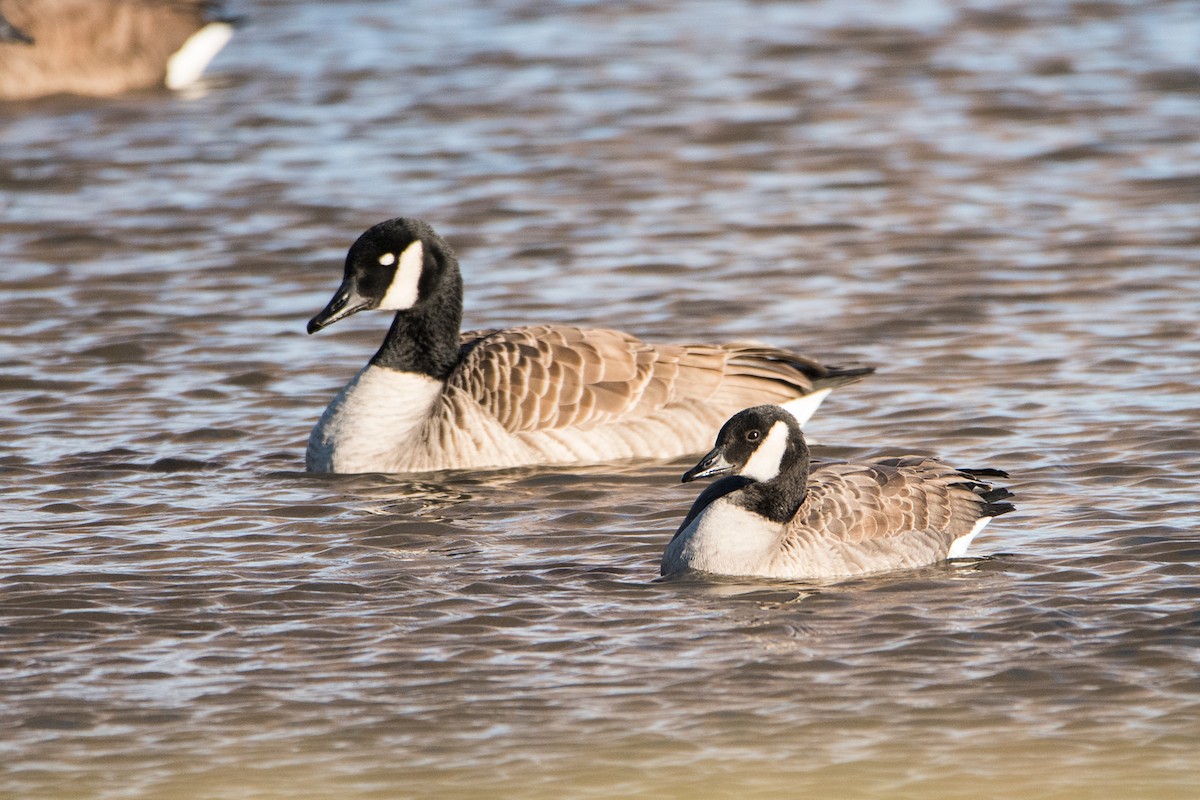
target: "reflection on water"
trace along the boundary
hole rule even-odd
[[[1191,4],[1054,2],[968,9],[951,2],[650,4],[246,3],[249,19],[198,96],[136,95],[109,102],[61,98],[0,108],[0,381],[5,549],[0,554],[0,794],[22,798],[651,796],[658,797],[1188,797],[1200,778],[1196,502],[1200,175],[1200,20]],[[307,431],[331,395],[377,346],[387,320],[363,314],[322,338],[302,330],[336,284],[346,246],[367,226],[398,213],[428,218],[460,251],[471,327],[554,320],[618,326],[658,340],[752,338],[879,367],[879,374],[834,396],[810,425],[819,454],[852,457],[917,451],[1011,471],[1020,509],[989,526],[972,561],[834,584],[792,585],[656,580],[659,553],[697,490],[676,483],[687,462],[411,476],[314,477],[300,473]]]

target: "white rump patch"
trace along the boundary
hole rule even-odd
[[[814,414],[825,398],[832,390],[828,388],[823,388],[785,403],[780,406],[793,415],[801,426]]]
[[[745,476],[761,482],[770,481],[779,474],[781,467],[781,462],[785,452],[790,431],[786,422],[780,420],[775,422],[765,437],[754,451],[740,473]]]
[[[956,539],[952,542],[946,557],[948,559],[965,557],[967,549],[971,542],[984,528],[991,521],[992,517],[983,517],[977,520],[971,531],[967,534]]]
[[[234,30],[231,24],[223,22],[213,22],[202,28],[187,39],[181,48],[168,59],[165,85],[172,90],[183,89],[196,81],[211,61],[232,38]]]
[[[423,243],[419,240],[415,240],[400,254],[394,277],[379,307],[384,310],[400,310],[412,308],[417,300],[419,282],[423,268],[424,260]],[[384,263],[381,257],[380,264]]]
[[[389,252],[379,256],[378,263],[382,266],[389,266],[395,263],[396,259],[395,254]]]

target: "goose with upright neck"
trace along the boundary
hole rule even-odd
[[[996,469],[955,469],[933,458],[908,456],[860,462],[813,462],[799,424],[784,408],[769,405],[746,409],[736,414],[720,429],[715,447],[681,478],[686,482],[709,476],[724,476],[700,494],[664,551],[659,570],[665,576],[696,572],[730,576],[796,580],[838,578],[923,565],[965,555],[967,546],[992,518],[1013,510],[1010,490],[989,484],[988,478],[1007,476]]]
[[[331,402],[311,433],[306,454],[307,470],[326,473],[399,472],[597,462],[631,458],[671,458],[702,451],[715,427],[735,410],[753,402],[785,403],[805,420],[833,388],[857,381],[874,371],[870,367],[832,367],[793,352],[752,343],[710,344],[652,344],[615,330],[546,325],[461,333],[463,286],[458,262],[449,245],[427,223],[405,217],[382,222],[362,234],[347,253],[342,284],[324,309],[307,324],[311,334],[362,310],[394,311],[391,327],[378,351]]]

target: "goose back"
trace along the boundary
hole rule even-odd
[[[925,565],[965,553],[966,546],[991,518],[1014,508],[1001,500],[1012,495],[1006,490],[993,490],[978,473],[957,470],[936,459],[918,456],[884,458],[861,463],[829,462],[813,464],[805,500],[787,526],[768,568],[773,575],[811,573],[823,576],[845,576]]]

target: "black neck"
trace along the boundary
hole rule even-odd
[[[420,300],[413,308],[398,312],[382,345],[369,362],[373,365],[408,372],[424,374],[439,380],[446,380],[458,362],[462,313],[462,282],[455,269],[452,275],[444,276],[446,285],[432,291],[428,298]]]
[[[739,505],[774,522],[785,524],[793,518],[806,499],[810,462],[807,446],[801,441],[800,452],[785,455],[788,466],[772,480],[764,482],[752,482],[743,488],[737,501]],[[794,446],[789,442],[788,449]]]

